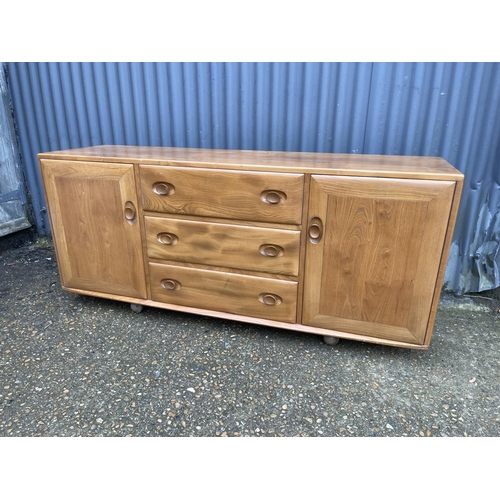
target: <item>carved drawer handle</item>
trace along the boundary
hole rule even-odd
[[[129,201],[128,200],[125,204],[124,212],[124,216],[127,222],[132,225],[136,222],[137,218],[137,212],[135,207],[133,203]]]
[[[283,301],[281,297],[275,294],[269,293],[261,293],[258,298],[260,302],[264,304],[264,305],[273,306],[281,304]]]
[[[284,254],[284,250],[281,246],[272,244],[264,244],[259,247],[259,252],[264,256],[273,258],[282,256]]]
[[[309,237],[310,241],[314,244],[318,243],[321,239],[323,235],[323,224],[320,218],[315,217],[310,221],[309,230]]]
[[[162,181],[163,182],[157,182],[153,184],[152,188],[155,193],[161,196],[167,196],[171,195],[175,193],[175,187],[170,183]]]
[[[270,204],[278,204],[283,202],[286,201],[287,197],[285,193],[281,191],[273,190],[266,190],[261,193],[260,198],[263,202]]]
[[[172,233],[163,232],[157,234],[157,239],[161,244],[168,245],[173,245],[177,244],[179,240],[178,236]]]
[[[161,286],[165,289],[171,291],[177,290],[181,288],[182,284],[178,281],[173,279],[165,279],[161,280]]]

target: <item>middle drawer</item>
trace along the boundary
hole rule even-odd
[[[299,267],[300,231],[216,223],[146,216],[147,253],[150,258],[200,264],[269,273],[297,276]]]

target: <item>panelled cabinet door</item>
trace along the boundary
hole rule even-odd
[[[147,298],[140,227],[138,221],[137,204],[133,164],[124,164],[53,160],[40,160],[53,234],[63,287],[141,298]]]
[[[361,177],[314,175],[311,182],[308,236],[304,285],[303,324],[357,334],[424,345],[449,217],[455,182]]]

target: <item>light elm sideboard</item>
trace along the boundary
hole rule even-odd
[[[146,305],[320,335],[332,345],[340,338],[425,350],[430,343],[464,176],[442,158],[418,157],[119,146],[108,145],[38,154],[62,285],[66,291],[129,302],[137,313]]]

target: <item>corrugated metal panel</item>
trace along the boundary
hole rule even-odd
[[[37,152],[100,144],[125,144],[244,149],[363,153],[442,156],[466,174],[466,183],[446,277],[446,287],[459,293],[497,287],[500,283],[500,167],[500,64],[494,63],[9,63],[12,88],[23,159],[39,232],[46,232],[48,227],[36,158]]]

